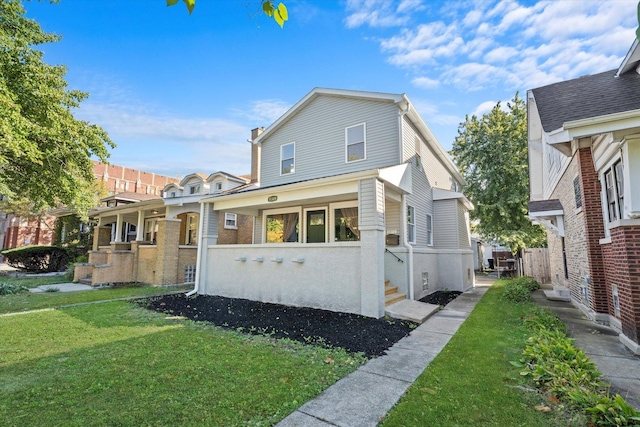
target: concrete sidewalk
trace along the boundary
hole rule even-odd
[[[620,394],[632,406],[636,409],[640,409],[640,357],[634,354],[621,343],[617,332],[610,328],[590,321],[583,312],[569,302],[553,301],[546,298],[542,290],[538,290],[533,293],[534,301],[552,310],[567,326],[567,335],[574,339],[574,344],[586,353],[604,375],[603,380],[611,385],[611,394]]]
[[[425,322],[390,348],[386,355],[371,360],[354,372],[338,381],[314,399],[306,403],[278,424],[280,427],[303,426],[307,427],[322,426],[358,427],[376,426],[448,342],[468,316],[488,288],[483,286],[475,288],[459,296],[442,310],[432,316]]]
[[[90,286],[76,283],[59,283],[55,284],[43,285],[30,289],[31,293],[48,292],[52,292],[48,289],[57,289],[56,293],[57,292],[67,292],[78,291],[93,290],[94,288]]]

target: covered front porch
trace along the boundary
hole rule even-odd
[[[385,314],[385,280],[398,287],[397,293],[404,294],[401,299],[411,297],[410,251],[405,237],[406,211],[405,195],[411,192],[410,168],[403,164],[397,166],[248,191],[205,199],[202,206],[203,228],[195,289],[200,293],[354,313],[379,318]],[[254,221],[253,245],[217,245],[218,219],[225,211],[252,216]]]

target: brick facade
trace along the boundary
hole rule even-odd
[[[98,181],[104,182],[106,189],[110,195],[126,192],[132,192],[140,194],[147,194],[161,196],[163,188],[170,183],[178,183],[180,179],[165,176],[117,165],[103,163],[94,161],[94,175]]]
[[[237,229],[225,228],[225,215],[221,212],[218,223],[218,237],[217,244],[252,244],[253,228],[253,217],[244,215],[237,215]]]

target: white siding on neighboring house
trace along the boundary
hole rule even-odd
[[[399,163],[398,124],[397,116],[398,108],[394,103],[338,97],[323,95],[314,99],[303,109],[292,116],[287,123],[262,140],[261,187],[288,183],[368,169],[391,166]],[[345,128],[362,123],[366,124],[366,160],[345,163]],[[280,171],[280,146],[295,142],[295,172],[281,176]]]
[[[470,239],[469,220],[469,216],[468,212],[462,203],[458,201],[457,203],[458,213],[458,230],[459,248],[463,249],[470,248]]]
[[[459,245],[458,230],[459,230],[458,213],[457,205],[458,203],[456,199],[439,200],[434,202],[434,215],[433,220],[434,224],[434,246],[439,249],[457,249]]]

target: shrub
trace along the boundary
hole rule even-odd
[[[504,287],[502,298],[504,300],[516,303],[521,303],[528,302],[532,301],[531,292],[528,288],[512,281],[509,281]]]
[[[523,323],[526,328],[535,333],[542,329],[554,331],[559,331],[566,334],[566,324],[559,319],[557,315],[548,309],[536,305],[524,319]]]
[[[4,295],[17,294],[27,292],[29,292],[29,288],[25,287],[26,286],[4,283],[0,283],[0,295]]]
[[[540,285],[534,278],[530,277],[525,276],[516,278],[510,280],[510,283],[512,283],[523,286],[529,289],[530,292],[534,291],[540,288]]]
[[[13,267],[30,272],[40,273],[61,271],[64,270],[68,262],[68,255],[66,249],[54,246],[27,246],[18,248],[5,250],[1,253],[7,257],[7,263]]]
[[[640,411],[637,411],[631,406],[617,393],[613,399],[609,396],[604,397],[594,406],[586,408],[586,411],[590,413],[592,422],[596,425],[617,426],[636,426],[640,425]]]

